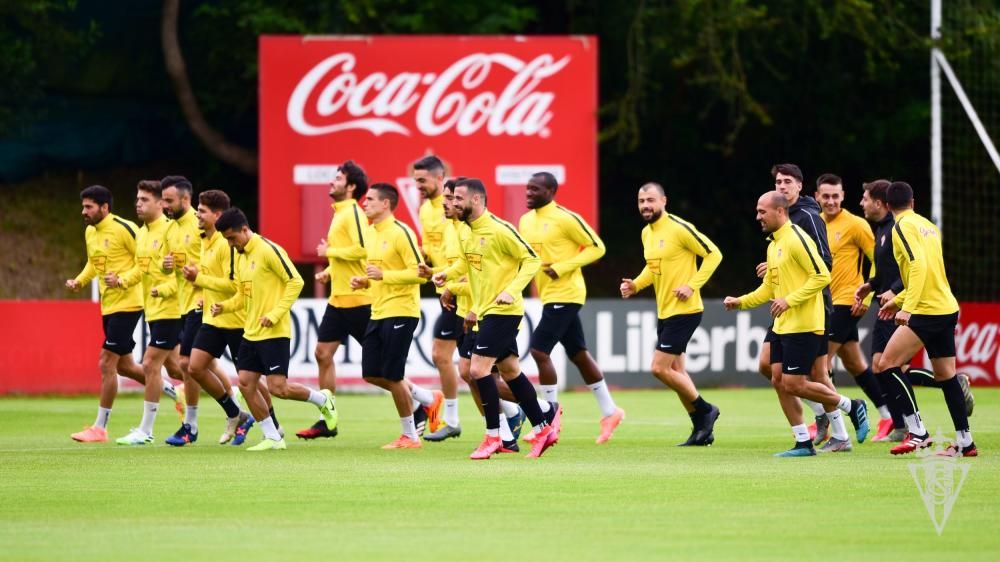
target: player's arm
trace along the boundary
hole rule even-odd
[[[541,260],[524,240],[514,231],[499,227],[497,238],[504,252],[518,260],[519,264],[517,273],[503,291],[513,296],[521,295],[528,284],[539,270],[541,265]]]
[[[702,259],[701,263],[693,277],[686,284],[693,289],[698,290],[704,286],[721,263],[722,259],[721,251],[710,239],[692,227],[681,229],[681,239],[685,248],[694,253]]]
[[[921,236],[917,226],[910,221],[896,222],[893,239],[894,249],[898,249],[900,254],[905,254],[906,261],[899,260],[900,269],[907,266],[908,270],[907,284],[902,292],[896,294],[894,301],[903,311],[912,312],[918,306],[928,275],[926,254],[921,243]]]
[[[235,293],[237,289],[237,283],[235,279],[235,260],[233,255],[234,249],[230,247],[230,256],[228,260],[225,256],[216,256],[217,261],[224,260],[229,263],[224,264],[223,270],[228,271],[228,275],[224,277],[218,277],[206,274],[204,271],[199,271],[192,284],[196,287],[215,291],[231,295]]]
[[[351,243],[343,247],[328,247],[326,251],[326,257],[328,258],[352,261],[365,260],[367,255],[365,231],[367,227],[363,222],[357,207],[352,205],[352,215],[347,219],[350,223],[350,228],[346,229]]]
[[[828,286],[831,280],[831,276],[820,254],[807,244],[793,244],[789,246],[792,248],[791,255],[796,264],[808,273],[808,278],[802,286],[785,297],[785,302],[791,307],[797,306],[822,291],[824,287]]]
[[[80,273],[74,278],[75,282],[80,286],[84,286],[89,283],[97,276],[97,272],[90,260],[88,259]]]
[[[393,247],[404,263],[404,269],[396,270],[382,270],[382,282],[388,285],[400,285],[421,284],[428,280],[418,274],[418,266],[423,262],[417,246],[409,231],[400,228],[394,235],[393,241]]]
[[[603,257],[606,252],[606,247],[601,239],[585,221],[573,214],[567,214],[560,218],[563,229],[574,242],[583,249],[570,258],[550,265],[550,267],[561,277],[578,269],[594,262]]]
[[[139,244],[137,240],[141,237],[145,238],[144,230],[140,229],[136,242],[132,247],[132,252],[134,257],[132,267],[124,272],[116,272],[118,277],[118,286],[124,289],[134,286],[141,281],[142,273],[139,267],[139,261],[137,251]]]
[[[171,222],[164,236],[165,243],[161,246],[155,255],[150,267],[158,267],[162,273],[167,274],[166,280],[152,288],[158,298],[168,298],[176,294],[178,290],[177,276],[172,269],[168,270],[163,268],[163,262],[165,257],[172,254],[172,246],[171,241],[175,235],[178,227],[176,222]]]
[[[752,292],[742,295],[738,297],[740,310],[745,310],[754,308],[768,302],[774,298],[772,279],[773,274],[770,268],[768,268],[760,286]]]
[[[655,278],[653,273],[647,264],[643,269],[638,276],[633,279],[633,283],[635,286],[635,292],[639,292],[653,284]],[[641,237],[643,246],[645,251],[648,227],[643,229]]]
[[[867,260],[869,265],[869,276],[873,275],[876,269],[874,253],[875,245],[874,234],[870,227],[866,224],[858,223],[856,230],[855,241],[858,246]],[[867,296],[861,301],[865,307],[869,307],[874,296],[873,292],[869,292]]]
[[[471,288],[468,280],[464,278],[459,281],[453,281],[446,284],[445,287],[451,294],[458,296],[471,296]]]
[[[278,248],[276,252],[267,252],[269,266],[277,276],[285,281],[281,297],[272,309],[265,314],[272,324],[277,324],[290,310],[304,287],[304,282],[296,269],[291,265],[291,261],[283,249]]]

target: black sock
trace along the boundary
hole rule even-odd
[[[956,375],[951,378],[941,383],[943,394],[956,431],[969,431],[969,426],[964,397],[960,384]]]
[[[890,382],[888,379],[888,372],[881,372],[874,375],[878,381],[883,400],[890,412],[894,429],[905,429],[905,422],[902,414],[900,410],[896,405],[894,401],[889,399],[889,394]]]
[[[269,413],[270,417],[271,417],[276,429],[280,427],[280,425],[277,418],[276,417],[275,412],[273,406],[269,407]]]
[[[903,416],[915,414],[917,409],[915,396],[912,389],[909,384],[909,380],[899,367],[896,367],[879,374],[879,377],[884,379],[888,384],[886,391],[888,402],[897,411]]]
[[[500,401],[498,389],[495,381],[492,375],[489,375],[475,380],[480,396],[481,403],[486,420],[486,424],[487,430],[499,430],[500,416]]]
[[[932,371],[920,368],[911,368],[906,371],[906,375],[910,382],[911,386],[920,386],[936,388],[943,388],[941,383],[936,380]]]
[[[879,408],[886,405],[878,382],[874,376],[870,368],[855,377],[856,382],[876,408]]]
[[[524,374],[520,373],[516,378],[506,381],[509,387],[528,418],[533,427],[542,425],[546,422],[546,418],[538,404],[536,391],[530,382]]]
[[[694,408],[694,414],[704,414],[710,411],[710,405],[699,395],[690,403]]]
[[[229,394],[225,394],[223,398],[216,400],[224,410],[227,417],[232,418],[239,416],[240,410],[238,406]]]

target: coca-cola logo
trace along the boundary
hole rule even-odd
[[[987,382],[991,381],[1000,374],[1000,356],[997,338],[1000,325],[993,322],[985,322],[981,324],[975,322],[960,325],[956,335],[956,349],[958,370],[967,373],[973,381],[980,380]],[[992,373],[988,372],[992,366]]]
[[[338,53],[324,59],[303,76],[290,96],[287,107],[287,121],[293,130],[304,136],[318,136],[349,130],[366,130],[377,136],[388,133],[412,136],[411,126],[424,136],[438,136],[453,130],[460,136],[469,136],[481,130],[492,136],[549,136],[554,92],[538,90],[543,81],[561,71],[571,61],[569,55],[556,59],[552,54],[543,54],[527,61],[506,53],[474,53],[459,59],[441,72],[401,72],[393,76],[378,71],[362,76],[355,72],[356,58],[353,53]],[[506,85],[493,91],[483,88],[487,78],[497,73],[506,73]],[[415,108],[412,124],[403,122],[402,117]]]

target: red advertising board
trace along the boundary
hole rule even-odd
[[[970,378],[971,383],[976,386],[1000,386],[1000,303],[962,302],[956,334],[956,361],[957,371],[966,373]],[[930,368],[930,363],[925,353],[921,355],[924,367]]]
[[[410,164],[429,153],[445,161],[448,176],[480,177],[488,187],[488,206],[497,215],[514,222],[525,211],[524,186],[531,173],[548,170],[560,180],[559,201],[597,226],[597,40],[591,36],[533,37],[511,36],[262,36],[259,43],[260,179],[260,231],[285,247],[294,261],[313,261],[317,241],[326,234],[331,212],[327,192],[339,164],[350,158],[363,167],[372,181],[389,182],[400,188],[402,200],[395,216],[419,230],[417,216],[421,196],[410,178]]]

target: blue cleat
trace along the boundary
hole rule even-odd
[[[253,426],[255,422],[254,417],[248,413],[246,422],[242,424],[237,428],[234,436],[230,444],[234,446],[239,446],[243,444],[249,431]]]
[[[867,403],[863,400],[857,399],[852,401],[852,407],[849,416],[856,431],[856,436],[858,443],[863,443],[867,437],[870,431],[870,427],[867,412]]]
[[[179,447],[192,443],[197,442],[198,435],[196,432],[192,432],[190,424],[183,423],[179,429],[171,436],[165,440],[166,444]]]
[[[515,443],[519,438],[525,422],[526,416],[523,410],[518,406],[518,412],[515,417],[507,419],[510,430],[513,436],[513,440]],[[515,447],[514,451],[518,451]]]
[[[774,454],[775,457],[800,457],[815,456],[817,453],[813,446],[811,441],[805,441],[803,442],[799,442],[792,448],[786,451]]]

